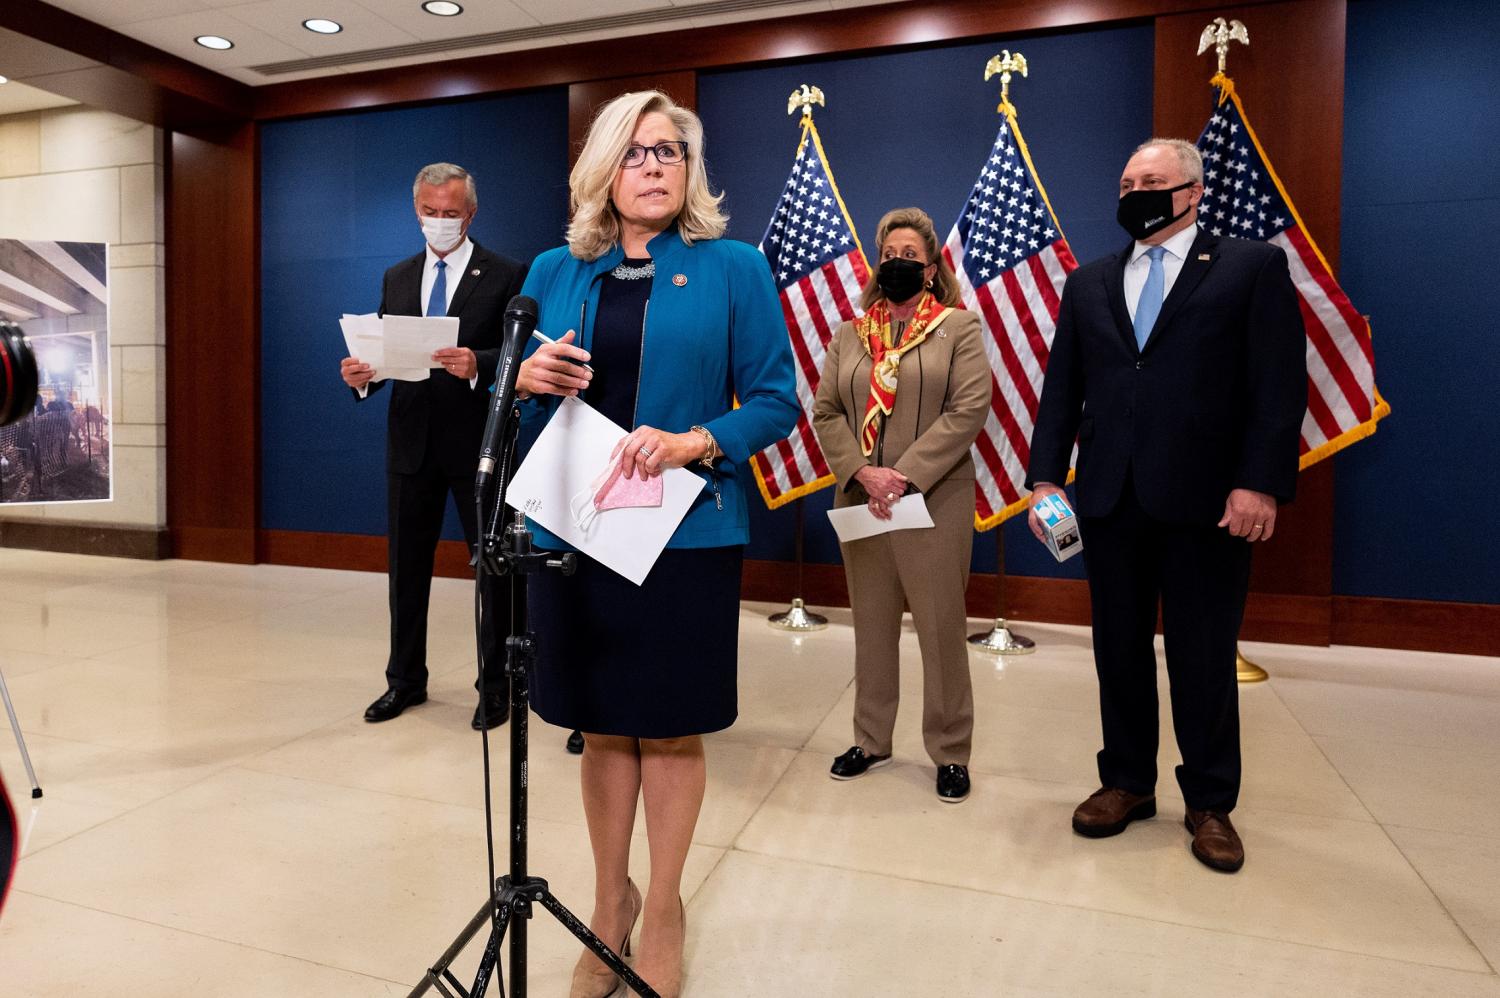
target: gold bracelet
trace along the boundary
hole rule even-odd
[[[697,460],[704,466],[711,469],[715,460],[720,453],[716,440],[710,431],[702,425],[693,425],[689,430],[698,432],[703,436],[706,446],[705,454]]]

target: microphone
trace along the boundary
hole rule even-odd
[[[492,478],[501,455],[502,439],[514,402],[518,374],[525,346],[538,322],[538,304],[532,297],[517,295],[511,299],[504,312],[502,340],[491,404],[485,425],[475,485],[477,490],[483,490]]]

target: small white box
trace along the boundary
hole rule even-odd
[[[1057,561],[1063,562],[1082,551],[1083,546],[1076,516],[1063,494],[1055,493],[1042,498],[1034,508],[1043,526],[1046,545]]]

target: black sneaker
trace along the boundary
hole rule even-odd
[[[851,780],[861,776],[871,769],[887,764],[891,759],[891,755],[871,755],[855,745],[842,755],[835,759],[830,770],[831,778],[838,780]]]
[[[948,764],[937,768],[936,789],[939,799],[947,803],[960,803],[968,797],[971,787],[967,766]]]

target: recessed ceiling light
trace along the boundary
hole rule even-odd
[[[463,13],[463,7],[459,4],[450,0],[426,0],[421,6],[428,13],[440,16],[455,16]]]
[[[204,47],[215,50],[227,50],[233,48],[233,43],[229,40],[223,37],[215,35],[203,35],[195,37],[195,42]]]
[[[329,35],[338,33],[342,31],[342,25],[335,21],[322,18],[313,18],[302,21],[302,26],[312,32]]]

